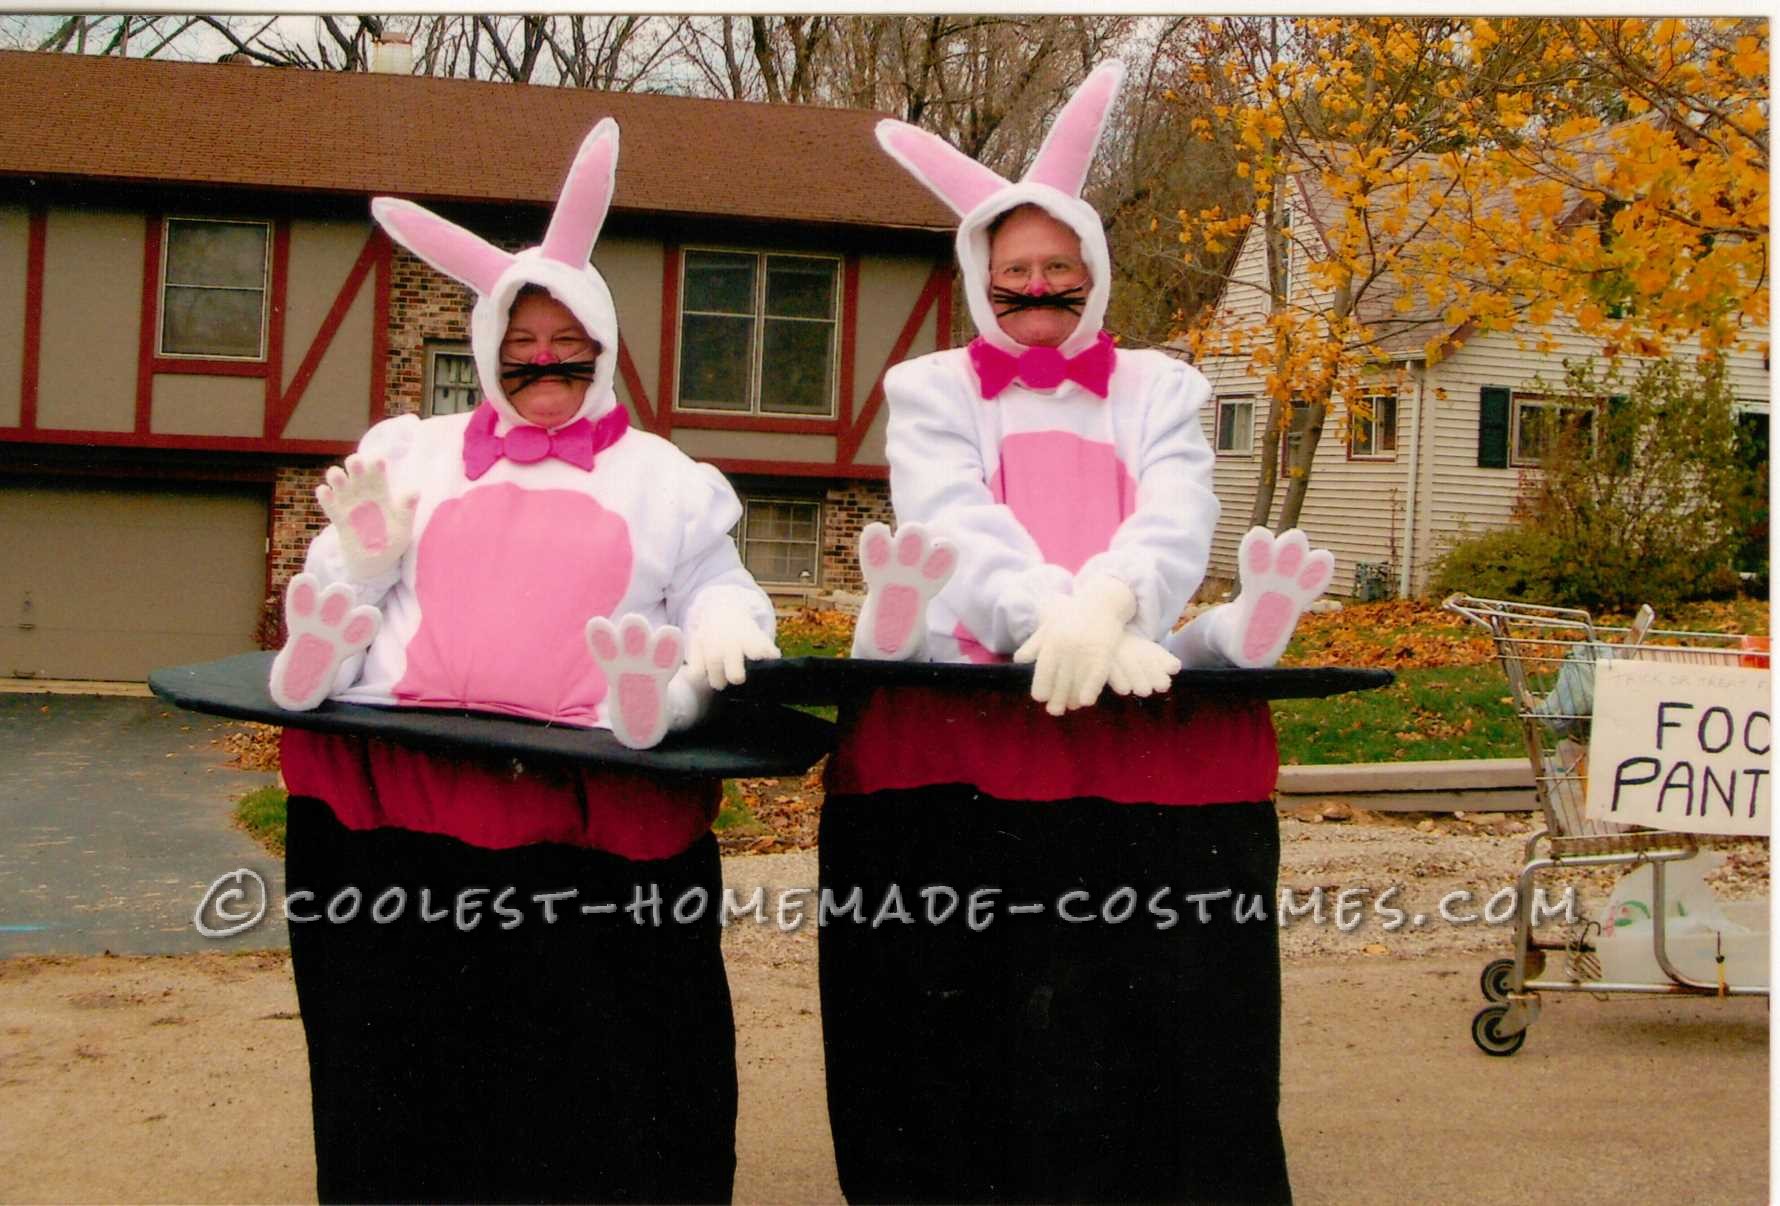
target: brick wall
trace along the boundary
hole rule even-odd
[[[858,534],[864,526],[874,521],[894,524],[887,481],[848,481],[831,486],[825,494],[822,533],[822,559],[820,587],[824,591],[864,594],[864,587],[857,563]]]

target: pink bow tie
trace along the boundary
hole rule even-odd
[[[1117,354],[1111,337],[1102,330],[1091,346],[1073,357],[1065,357],[1058,349],[1050,347],[1030,347],[1016,357],[978,337],[968,346],[968,354],[979,379],[981,394],[986,399],[994,399],[1016,378],[1032,389],[1050,390],[1070,379],[1103,399],[1107,396]]]
[[[516,425],[503,437],[496,434],[497,414],[493,406],[485,400],[473,416],[465,432],[463,456],[466,475],[472,481],[479,479],[503,456],[519,464],[531,464],[553,456],[588,472],[593,468],[596,453],[616,442],[628,429],[628,416],[621,406],[616,406],[595,424],[583,418],[554,433],[532,425]]]

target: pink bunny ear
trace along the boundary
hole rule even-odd
[[[876,134],[881,146],[906,169],[962,216],[974,210],[987,197],[1008,186],[1009,182],[931,133],[895,119],[887,119],[877,123]]]
[[[487,295],[514,257],[467,231],[408,201],[386,197],[376,197],[371,204],[373,216],[393,238],[436,269],[471,287],[480,295]]]
[[[569,173],[541,247],[543,256],[582,269],[588,264],[594,243],[606,217],[614,189],[615,169],[619,146],[618,124],[610,117],[600,121],[584,140]]]
[[[1114,97],[1122,81],[1124,65],[1116,60],[1103,65],[1092,72],[1059,113],[1024,180],[1048,185],[1070,196],[1079,196]]]

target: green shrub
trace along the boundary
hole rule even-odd
[[[1558,570],[1550,546],[1539,534],[1523,527],[1512,527],[1461,539],[1439,560],[1433,570],[1430,589],[1440,599],[1456,592],[1482,597],[1537,602],[1553,602],[1558,591]]]
[[[1628,388],[1620,384],[1617,365],[1599,373],[1592,362],[1568,367],[1564,385],[1543,387],[1547,397],[1565,403],[1542,430],[1542,465],[1524,474],[1515,527],[1460,540],[1435,568],[1434,590],[1626,612],[1645,602],[1660,609],[1690,600],[1732,597],[1740,585],[1732,564],[1755,530],[1766,531],[1765,498],[1756,480],[1754,459],[1739,440],[1736,414],[1722,359],[1694,366],[1675,359],[1644,365]]]

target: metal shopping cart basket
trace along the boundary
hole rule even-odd
[[[1611,658],[1736,665],[1748,659],[1749,639],[1741,635],[1654,629],[1651,609],[1644,607],[1629,628],[1596,625],[1587,611],[1455,595],[1444,606],[1490,630],[1522,727],[1544,822],[1527,840],[1518,884],[1513,957],[1494,960],[1482,970],[1481,989],[1489,1004],[1473,1019],[1472,1038],[1486,1054],[1510,1056],[1523,1046],[1528,1028],[1539,1016],[1541,991],[1715,996],[1768,995],[1765,983],[1727,984],[1721,937],[1715,982],[1678,971],[1669,933],[1669,865],[1694,859],[1701,852],[1695,835],[1636,827],[1586,818],[1583,806],[1596,665]],[[1649,975],[1612,978],[1603,971],[1601,938],[1612,933],[1615,918],[1576,916],[1561,940],[1535,935],[1535,881],[1542,872],[1599,866],[1650,867],[1649,933],[1652,945]]]

